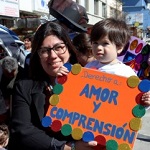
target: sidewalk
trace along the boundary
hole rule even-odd
[[[142,119],[142,126],[141,130],[139,130],[137,138],[134,144],[134,146],[133,150],[150,150],[150,108],[146,113]]]

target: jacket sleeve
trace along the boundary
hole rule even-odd
[[[16,144],[20,143],[21,149],[36,150],[63,150],[65,145],[66,141],[60,141],[49,135],[40,127],[40,120],[39,118],[38,120],[36,115],[35,118],[31,115],[31,112],[34,110],[31,110],[31,104],[33,100],[32,101],[31,93],[31,89],[32,85],[30,85],[32,81],[30,80],[29,84],[27,81],[22,81],[16,84],[14,88],[14,93],[12,101],[12,116],[11,131],[11,135],[10,140],[12,138],[13,143],[14,145],[12,147],[16,146],[15,144]],[[32,121],[32,120],[36,120],[37,121]]]

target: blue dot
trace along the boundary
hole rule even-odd
[[[139,84],[138,87],[141,92],[148,92],[150,89],[150,81],[147,79],[142,80]]]
[[[68,69],[69,73],[71,71],[72,65],[69,63],[65,63],[64,66]]]
[[[45,116],[42,120],[42,126],[45,127],[49,127],[51,125],[52,121],[51,117],[46,116],[46,118]]]
[[[94,139],[94,134],[92,132],[88,131],[86,133],[85,131],[82,138],[84,142],[87,142],[95,140]]]

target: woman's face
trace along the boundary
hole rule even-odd
[[[56,74],[58,70],[61,66],[63,66],[64,63],[68,62],[70,55],[67,47],[65,43],[56,36],[54,35],[50,35],[45,38],[43,42],[40,50],[39,53],[41,64],[45,72],[50,76],[56,76]]]

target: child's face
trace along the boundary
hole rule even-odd
[[[113,63],[117,58],[118,51],[120,53],[122,49],[123,48],[117,48],[115,44],[110,41],[106,35],[104,38],[100,39],[97,41],[93,41],[92,44],[92,50],[94,57],[102,63],[108,64],[109,63]]]

